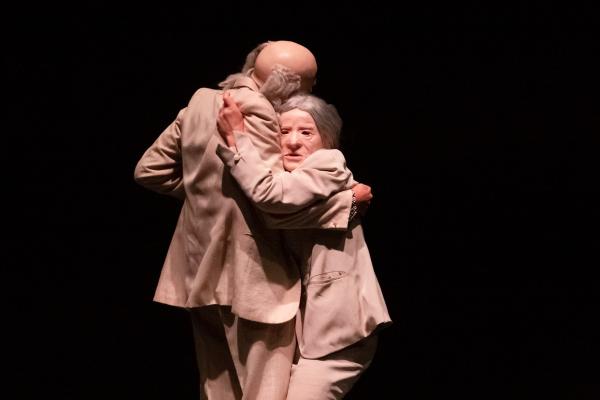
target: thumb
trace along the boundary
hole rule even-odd
[[[230,92],[229,91],[225,91],[223,94],[223,96],[224,106],[227,107],[231,106],[234,101],[231,96]]]

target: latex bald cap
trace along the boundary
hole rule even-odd
[[[317,64],[314,55],[305,47],[297,43],[289,41],[274,41],[268,43],[257,56],[254,68],[253,77],[261,87],[272,71],[274,66],[279,64],[289,69],[301,77],[301,91],[310,92],[315,81],[317,70]]]

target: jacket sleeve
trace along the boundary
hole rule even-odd
[[[273,172],[262,159],[247,135],[236,133],[237,154],[224,146],[218,146],[217,153],[226,165],[246,195],[265,215],[265,220],[270,227],[295,229],[308,228],[346,229],[351,202],[351,192],[329,197],[348,188],[353,184],[352,174],[346,166],[343,154],[337,150],[320,150],[307,157],[300,166],[291,172]]]
[[[283,171],[279,133],[279,129],[278,118],[273,107],[263,95],[247,88],[238,88],[240,89],[230,91],[234,99],[239,106],[241,111],[244,116],[244,123],[246,132],[252,143],[266,167],[276,172]]]
[[[135,167],[134,178],[137,183],[153,191],[183,199],[185,195],[183,184],[181,154],[181,122],[186,109],[184,108],[179,113],[177,117],[160,135],[156,140],[145,152]]]
[[[319,201],[306,208],[290,214],[277,214],[263,213],[265,223],[269,228],[276,229],[319,229],[342,230],[347,230],[348,228],[352,202],[352,190],[346,190],[337,193],[325,200]]]

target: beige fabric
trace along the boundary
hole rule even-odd
[[[342,349],[370,335],[378,328],[391,322],[385,302],[377,279],[359,220],[355,219],[346,230],[322,230],[312,229],[284,231],[288,251],[301,267],[305,291],[297,322],[297,334],[300,351],[304,358],[319,358]],[[260,158],[251,141],[242,134],[236,134],[237,155],[229,148],[221,146],[217,149],[219,155],[230,168],[231,172],[247,195],[262,206],[275,206],[279,208],[306,206],[313,198],[326,197],[336,190],[348,189],[355,184],[352,175],[346,166],[343,154],[337,150],[318,150],[309,156],[293,172],[274,172],[260,162]]]
[[[237,374],[225,332],[219,306],[213,305],[190,310],[200,383],[200,393],[202,399],[238,400],[242,398],[242,389],[238,379]]]
[[[348,393],[364,371],[368,368],[375,354],[378,340],[377,335],[372,335],[346,348],[318,359],[308,359],[300,357],[292,367],[292,373],[287,396],[287,400],[335,400],[342,399]]]
[[[245,320],[231,313],[230,308],[226,306],[208,306],[190,310],[194,331],[194,335],[200,380],[200,389],[203,399],[228,400],[258,400],[265,399],[282,400],[286,397],[295,347],[294,328],[293,320],[280,324],[266,324]]]
[[[357,219],[346,232],[338,232],[318,230],[308,230],[303,235],[298,231],[286,231],[286,239],[291,252],[300,259],[305,260],[303,273],[305,285],[299,313],[297,317],[297,338],[300,352],[304,358],[319,358],[348,346],[370,335],[378,329],[389,324],[391,320],[376,276],[373,268],[361,225]]]
[[[231,305],[232,312],[245,319],[267,323],[279,323],[291,320],[297,312],[300,298],[300,280],[297,268],[291,265],[281,246],[281,237],[279,231],[266,229],[262,216],[256,210],[224,167],[216,152],[217,145],[224,143],[216,129],[216,117],[222,104],[222,91],[202,88],[195,93],[186,108],[182,109],[173,123],[167,127],[140,159],[135,170],[135,178],[138,183],[152,190],[185,199],[154,296],[154,301],[189,308],[214,304]],[[282,171],[276,114],[270,104],[258,91],[252,79],[244,77],[238,80],[231,94],[245,115],[245,125],[253,142],[267,166],[274,171]],[[346,226],[350,207],[349,194],[343,193],[303,211],[286,215],[278,214],[271,225],[302,228]]]

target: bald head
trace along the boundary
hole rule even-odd
[[[301,90],[310,92],[314,83],[317,71],[317,64],[314,55],[305,47],[297,43],[289,41],[274,41],[267,44],[257,56],[254,68],[254,77],[261,86],[265,82],[275,66],[278,65],[284,66],[301,77]]]

